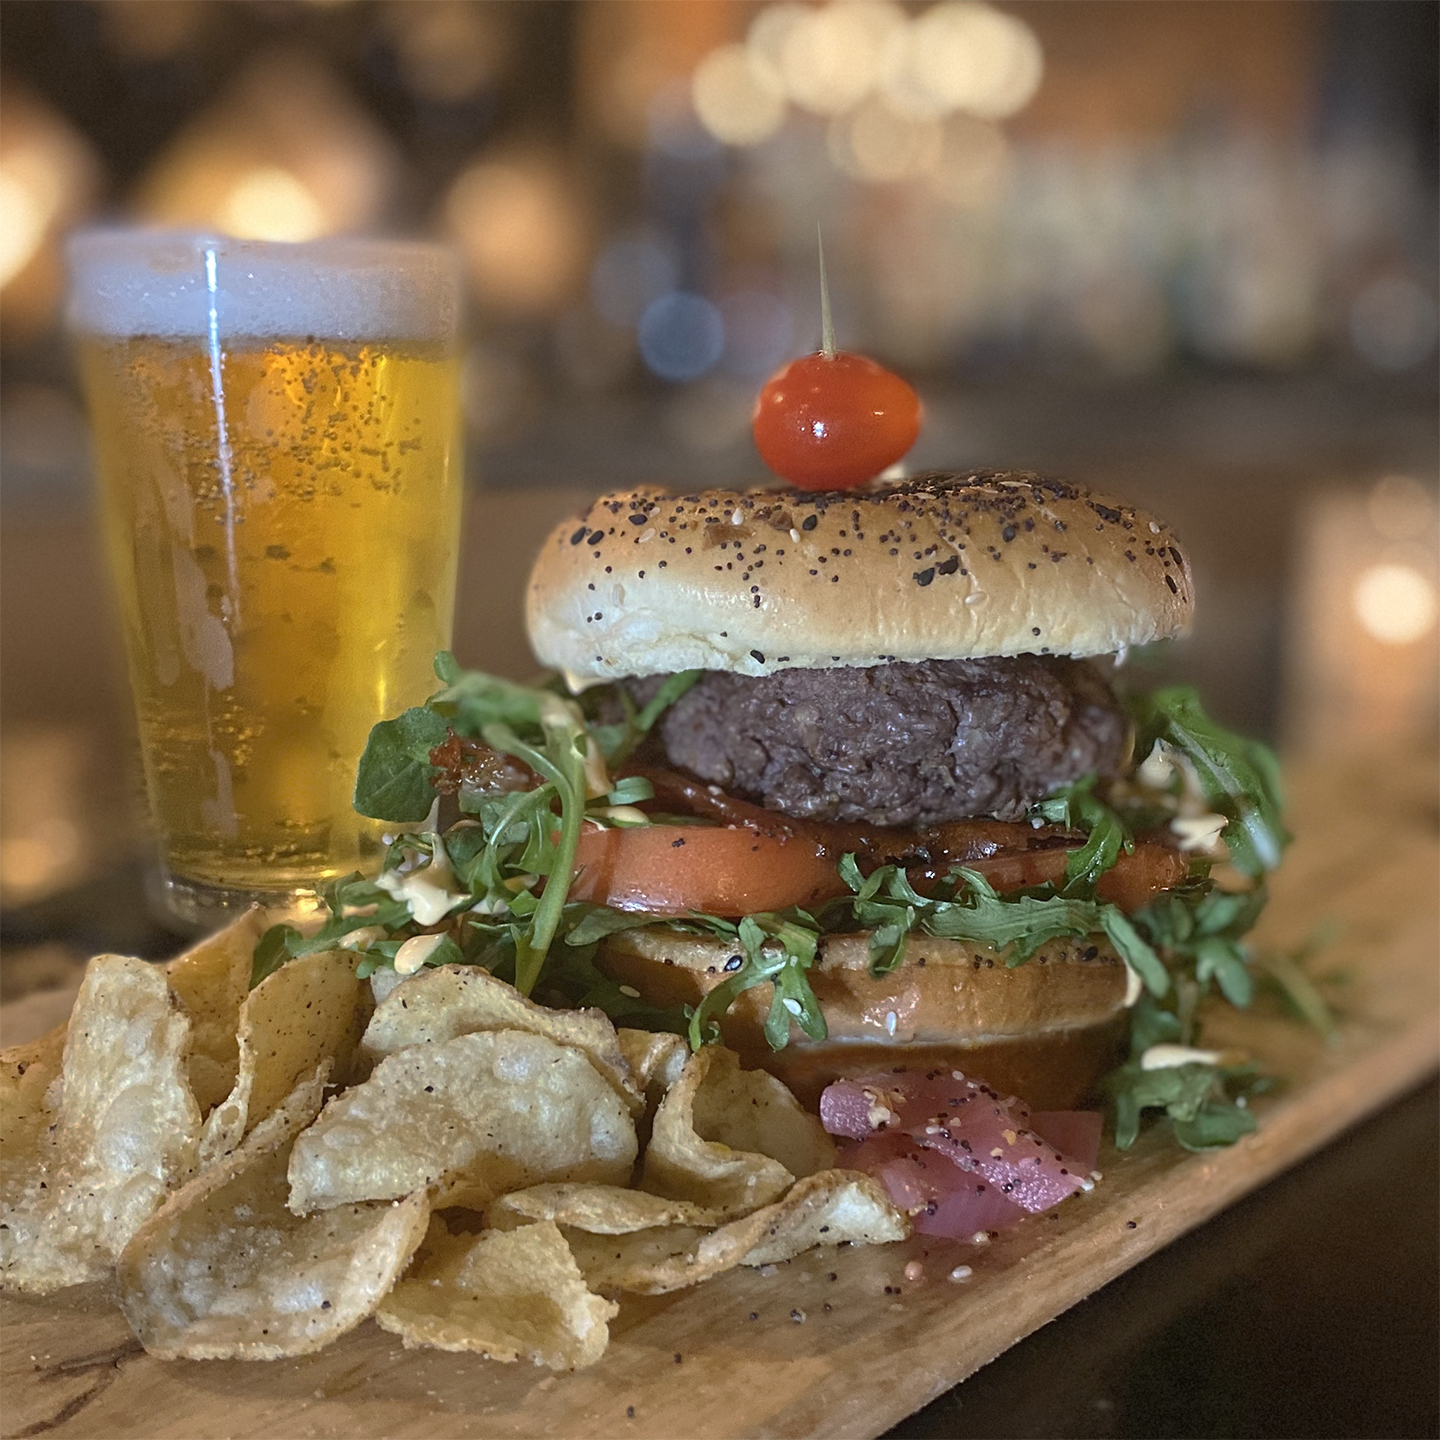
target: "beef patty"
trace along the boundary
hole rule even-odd
[[[761,678],[709,671],[663,716],[658,737],[672,763],[735,794],[791,816],[905,827],[987,816],[1014,822],[1052,789],[1089,773],[1116,774],[1128,742],[1128,722],[1106,683],[1088,663],[1056,657],[1019,657],[888,664],[865,668],[789,669]],[[638,694],[651,685],[632,682]]]

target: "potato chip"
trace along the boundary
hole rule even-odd
[[[643,1090],[633,1082],[612,1022],[599,1010],[555,1010],[539,1005],[479,966],[449,965],[426,970],[393,989],[376,1010],[360,1046],[363,1058],[373,1063],[416,1044],[441,1044],[463,1034],[503,1030],[527,1031],[584,1052],[635,1111],[643,1107]]]
[[[735,1216],[769,1203],[785,1192],[795,1179],[827,1168],[834,1163],[835,1150],[818,1119],[806,1113],[782,1083],[763,1071],[742,1071],[734,1051],[708,1046],[686,1061],[679,1079],[668,1091],[657,1112],[643,1167],[642,1188],[668,1198],[681,1199]]]
[[[363,1321],[397,1280],[425,1233],[430,1208],[422,1192],[398,1202],[344,1206],[301,1219],[288,1210],[287,1164],[293,1139],[318,1111],[328,1061],[255,1128],[234,1154],[181,1189],[141,1228],[120,1256],[117,1272],[123,1308],[130,1325],[150,1353],[163,1358],[216,1359],[268,1359],[312,1353]]]
[[[41,1293],[103,1277],[131,1235],[194,1166],[201,1118],[188,1082],[189,1021],[170,990],[163,969],[129,957],[100,956],[89,963],[65,1035],[60,1074],[41,1091],[41,1078],[16,1065],[8,1071],[6,1118],[20,1116],[0,1193],[0,1278],[7,1287]],[[38,1065],[53,1064],[54,1032],[39,1043]]]
[[[622,1234],[665,1226],[683,1225],[713,1229],[725,1216],[685,1201],[671,1200],[638,1190],[604,1185],[580,1184],[547,1184],[512,1192],[497,1199],[486,1211],[486,1224],[493,1228],[507,1230],[544,1220],[596,1234]]]
[[[238,1033],[241,1008],[249,991],[254,948],[265,928],[264,912],[257,907],[171,961],[166,968],[171,989],[180,999],[191,1022],[190,1085],[203,1115],[229,1095],[236,1081],[239,1061]]]
[[[506,1030],[461,1035],[442,1044],[413,1046],[382,1060],[368,1080],[332,1100],[295,1146],[291,1160],[292,1208],[298,1213],[371,1199],[394,1198],[430,1186],[436,1206],[465,1204],[481,1207],[502,1193],[547,1181],[574,1180],[623,1184],[630,1177],[638,1147],[629,1107],[582,1053],[535,1034]]]
[[[8,1216],[11,1210],[23,1203],[35,1175],[53,1155],[53,1138],[49,1132],[59,1119],[59,1080],[67,1028],[62,1025],[33,1041],[0,1051],[0,1215]],[[4,1236],[0,1233],[0,1253],[4,1253]]]
[[[313,1072],[320,1061],[329,1059],[336,1080],[348,1079],[357,1047],[371,1013],[370,987],[355,977],[355,954],[337,949],[291,959],[248,994],[240,1011],[238,1036],[239,1062],[235,1086],[208,1118],[201,1144],[201,1164],[210,1167],[236,1148],[244,1134],[273,1111],[302,1077]]]
[[[509,1362],[525,1358],[554,1370],[578,1369],[598,1362],[608,1343],[608,1322],[618,1311],[618,1306],[591,1292],[557,1226],[546,1221],[517,1229],[451,1236],[437,1219],[433,1223],[418,1264],[380,1304],[375,1316],[381,1327],[401,1335],[407,1349],[428,1346],[451,1351],[478,1351],[492,1359]]]
[[[619,1046],[635,1083],[650,1098],[653,1089],[660,1097],[674,1084],[691,1052],[685,1037],[673,1033],[621,1028],[616,1031]]]
[[[909,1220],[892,1204],[876,1180],[854,1171],[828,1170],[803,1178],[779,1201],[708,1233],[692,1226],[667,1226],[621,1235],[601,1235],[566,1226],[563,1232],[587,1281],[593,1288],[658,1294],[700,1283],[737,1266],[780,1262],[820,1245],[885,1243],[906,1238],[910,1232]]]

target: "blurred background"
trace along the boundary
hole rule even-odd
[[[523,674],[520,579],[542,534],[586,495],[616,484],[743,485],[767,479],[748,434],[755,392],[771,370],[819,343],[816,224],[823,226],[838,341],[904,373],[922,393],[927,419],[909,467],[991,465],[1056,472],[1154,507],[1177,525],[1196,558],[1201,613],[1195,635],[1156,664],[1199,681],[1215,714],[1300,751],[1434,747],[1436,730],[1437,232],[1437,8],[1426,0],[1170,0],[1166,4],[691,0],[9,0],[0,9],[0,721],[0,898],[7,908],[5,994],[35,987],[64,959],[49,906],[108,884],[134,889],[138,794],[122,661],[95,542],[85,421],[61,319],[63,234],[96,219],[205,228],[279,241],[367,231],[448,237],[463,254],[471,297],[465,371],[470,497],[456,649],[465,662]]]

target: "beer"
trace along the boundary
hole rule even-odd
[[[267,291],[218,299],[225,262],[212,257],[203,325],[182,326],[163,299],[106,309],[79,339],[93,429],[106,539],[119,597],[151,806],[169,871],[172,907],[193,919],[260,897],[290,901],[329,877],[375,866],[383,826],[356,816],[350,804],[356,765],[372,724],[424,699],[435,687],[431,660],[450,641],[461,486],[452,306],[439,323],[417,324],[413,294],[395,316],[395,296],[382,296],[367,314],[364,293],[327,293],[323,267],[312,266],[314,293],[278,312]],[[304,286],[294,262],[278,287],[291,296]]]

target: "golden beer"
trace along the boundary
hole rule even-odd
[[[350,806],[356,765],[372,724],[424,699],[435,687],[431,659],[450,643],[461,488],[453,303],[438,322],[414,311],[428,293],[382,297],[367,311],[363,286],[330,294],[324,265],[310,266],[319,293],[276,314],[265,292],[224,295],[226,253],[212,254],[197,323],[181,327],[162,301],[86,327],[84,306],[76,302],[82,369],[91,414],[107,545],[117,583],[150,800],[168,868],[172,907],[187,918],[210,918],[255,896],[291,902],[328,877],[374,866],[383,825],[357,817]],[[293,296],[306,277],[291,265],[276,287]]]

